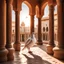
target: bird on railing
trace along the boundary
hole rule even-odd
[[[29,53],[31,53],[30,49],[33,45],[34,47],[34,44],[37,42],[35,36],[33,32],[31,35],[31,37],[30,37],[26,40],[24,48],[21,50],[25,50],[23,49],[27,48]]]

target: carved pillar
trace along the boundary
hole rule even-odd
[[[34,33],[34,15],[30,15],[30,20],[31,18],[30,23],[30,33],[31,35],[33,31]]]
[[[36,44],[42,45],[43,43],[42,44],[42,39],[41,28],[41,19],[42,18],[38,17],[38,43]]]
[[[6,47],[8,50],[9,51],[7,56],[8,58],[8,60],[13,60],[14,58],[13,51],[14,53],[14,48],[12,48],[12,0],[7,0],[7,9],[6,7],[7,11],[7,15],[6,24]]]
[[[20,11],[15,11],[15,21],[16,19],[15,24],[15,42],[14,47],[16,51],[20,51]]]
[[[54,49],[53,47],[54,54],[54,58],[55,57],[59,59],[64,59],[64,0],[57,0],[57,8],[58,20],[58,30],[57,34],[58,32],[57,38],[58,36],[58,47],[57,45]]]
[[[0,0],[0,62],[7,61],[7,56],[8,52],[6,48],[5,49],[6,39],[6,0]]]
[[[49,5],[49,44],[47,46],[47,53],[49,54],[53,54],[54,41],[54,6],[53,5]]]

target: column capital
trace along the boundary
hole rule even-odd
[[[29,10],[29,15],[35,15],[35,11],[31,10],[30,12]]]
[[[29,14],[30,16],[34,16],[36,14]]]
[[[20,12],[22,10],[19,9],[15,10],[17,9],[13,10],[16,12]]]
[[[53,5],[54,6],[55,5],[55,1],[53,0],[48,0],[48,5]]]
[[[39,15],[38,17],[37,15],[37,18],[41,18],[42,16],[43,15]]]
[[[6,0],[7,5],[8,4],[12,4],[13,0]]]
[[[64,3],[64,0],[56,0],[58,4],[59,3]]]
[[[17,2],[20,0],[14,0],[16,1],[13,0],[13,10],[18,11],[18,10],[21,11],[22,10],[21,6],[22,7],[20,2]]]
[[[55,6],[50,4],[48,6],[52,8],[53,7]]]
[[[54,12],[54,5],[49,5],[49,10],[53,10]]]

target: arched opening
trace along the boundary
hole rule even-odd
[[[42,15],[42,29],[44,25],[44,27],[46,27],[46,32],[45,33],[46,34],[46,38],[44,39],[49,40],[49,31],[48,28],[49,28],[49,7],[47,2],[42,6],[42,10],[41,11],[43,11],[43,13],[44,15]],[[56,34],[57,33],[57,5],[54,7],[54,34]],[[46,24],[48,25],[46,26]],[[56,25],[56,26],[55,26]],[[55,36],[54,36],[55,37]],[[54,39],[55,39],[55,38]]]
[[[30,5],[25,1],[24,3],[23,1],[21,5],[22,9],[20,13],[20,27],[21,25],[20,32],[20,38],[21,42],[27,41],[25,40],[29,37],[30,33],[30,17],[29,13],[30,9]]]
[[[50,33],[48,33],[49,23],[49,7],[47,3],[47,2],[42,6],[42,10],[40,11],[43,11],[42,20],[42,35],[44,43],[46,40],[47,42],[49,38],[48,34]]]
[[[44,9],[44,15],[41,17],[48,17],[49,15],[49,8],[48,4],[47,4]]]
[[[32,12],[32,8],[31,5],[27,1],[24,1],[21,3],[21,8],[23,9],[20,11],[20,41],[25,41],[29,36],[30,35],[30,15],[29,15]],[[15,41],[15,11],[12,10],[12,37],[14,37],[12,38],[12,41]],[[23,24],[23,21],[25,25],[22,25]],[[21,25],[22,25],[22,26]],[[14,32],[13,32],[14,31]]]

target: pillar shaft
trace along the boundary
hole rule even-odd
[[[54,53],[54,57],[58,58],[59,59],[64,59],[64,0],[57,0],[57,7],[58,19],[58,37],[57,35],[58,39],[58,46],[54,47],[53,49]]]
[[[39,16],[38,21],[38,44],[42,44],[42,37],[41,34],[42,36],[41,31],[41,18]]]
[[[7,11],[7,15],[6,19],[7,17],[6,22],[6,47],[8,50],[9,51],[8,56],[8,60],[13,60],[14,58],[13,53],[14,49],[12,47],[12,2],[11,4],[12,0],[7,0],[7,5],[6,3],[7,8],[6,6]]]
[[[30,23],[30,33],[32,34],[33,31],[34,33],[34,15],[30,15],[31,22]]]
[[[15,26],[15,49],[16,51],[20,51],[20,11],[15,11],[15,21],[16,19]]]
[[[6,7],[7,11],[6,9],[7,14],[6,17],[7,15],[6,19],[7,17],[6,22],[6,38],[7,36],[6,41],[7,42],[6,45],[7,49],[9,46],[11,49],[12,45],[11,47],[12,37],[12,6],[8,1],[9,1],[11,0],[7,0],[7,5],[6,4],[7,8]]]
[[[53,53],[54,41],[54,6],[53,5],[49,5],[49,44],[47,46],[47,53],[52,55]]]
[[[57,35],[58,39],[58,47],[63,48],[64,50],[64,4],[63,3],[59,3],[61,4],[57,6],[59,8],[57,9],[58,15],[58,32],[57,30],[58,33],[58,37]]]
[[[54,46],[54,7],[55,6],[51,5],[49,7],[49,44],[53,46]]]
[[[15,11],[16,16],[15,17],[16,20],[15,25],[15,43],[20,43],[20,11]]]
[[[5,50],[6,38],[6,1],[4,0],[0,0],[0,62],[7,61],[7,56],[8,52],[6,48]]]

